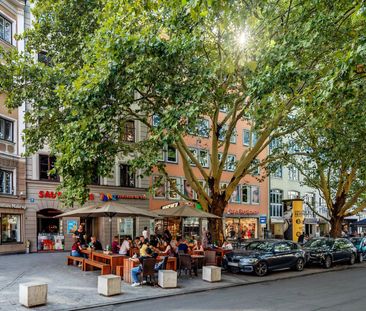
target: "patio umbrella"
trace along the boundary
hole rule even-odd
[[[128,205],[110,201],[111,202],[106,202],[100,205],[95,205],[81,208],[64,213],[57,216],[57,218],[66,217],[108,217],[110,220],[110,242],[112,245],[112,225],[111,221],[113,217],[142,217],[157,218],[157,214],[139,208]]]

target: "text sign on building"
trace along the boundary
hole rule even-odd
[[[261,224],[266,225],[267,221],[267,216],[265,215],[261,215],[259,218],[260,225]]]

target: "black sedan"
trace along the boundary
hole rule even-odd
[[[288,268],[292,268],[298,271],[302,271],[305,264],[305,253],[299,245],[290,241],[280,240],[258,240],[250,243],[243,249],[239,249],[225,255],[223,262],[223,267],[230,271],[253,272],[259,276],[265,276],[269,271]]]
[[[308,264],[320,264],[326,268],[330,268],[333,263],[347,262],[351,265],[355,263],[357,256],[357,250],[352,243],[348,239],[342,238],[317,238],[309,241],[303,245],[303,249],[305,250],[306,254],[306,260]]]

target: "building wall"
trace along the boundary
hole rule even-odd
[[[23,111],[22,107],[11,111],[5,106],[6,94],[0,94],[0,118],[12,122],[12,140],[7,140],[3,135],[0,139],[0,169],[11,173],[7,180],[11,180],[11,187],[7,187],[12,191],[3,190],[0,194],[0,216],[2,224],[0,235],[0,253],[19,252],[24,252],[26,249],[26,238],[25,222],[26,212],[25,199],[26,195],[25,168],[25,159],[21,157],[23,150],[23,145],[20,139],[20,135],[23,128]],[[15,41],[15,35],[23,32],[24,28],[24,1],[18,1],[14,0],[10,1],[0,1],[0,15],[11,23],[11,38],[10,43],[3,38],[0,38],[0,44],[5,50],[16,49],[23,51],[24,47],[24,41]],[[18,242],[8,241],[14,236],[19,236]],[[8,220],[9,217],[14,217],[15,222]]]

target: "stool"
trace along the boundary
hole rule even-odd
[[[108,275],[104,275],[98,276],[98,293],[105,296],[109,296],[116,295],[121,293],[121,278],[122,277],[111,274],[106,274]]]
[[[204,266],[203,268],[202,279],[205,281],[212,282],[216,282],[221,281],[221,268],[216,266]]]
[[[46,283],[36,282],[31,282],[27,283],[20,283],[19,286],[19,303],[27,307],[32,307],[46,304],[47,302],[47,298],[48,286]]]
[[[177,272],[172,270],[159,270],[158,275],[158,285],[163,288],[176,288],[177,286]]]

